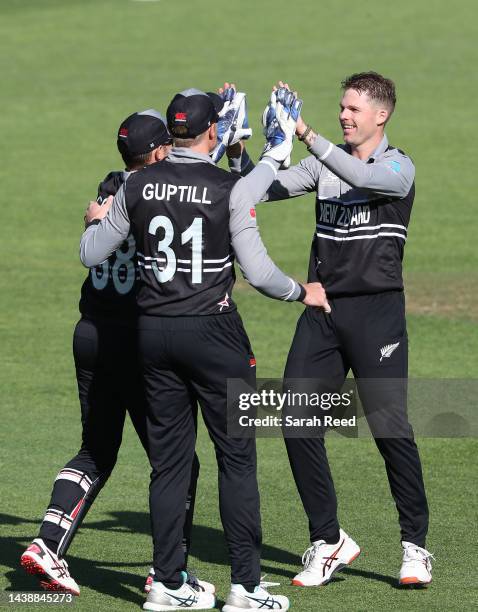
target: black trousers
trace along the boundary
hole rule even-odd
[[[237,312],[224,315],[193,317],[139,317],[139,343],[144,375],[148,415],[147,426],[152,470],[150,490],[150,503],[154,550],[154,566],[157,580],[173,585],[181,584],[180,571],[184,563],[181,545],[181,526],[196,438],[194,411],[197,400],[201,406],[203,417],[214,446],[217,459],[220,513],[230,557],[232,582],[252,586],[259,584],[261,532],[259,496],[256,474],[255,439],[235,439],[227,436],[227,378],[242,378],[255,385],[255,369],[251,363],[252,353],[249,341]]]
[[[407,414],[406,385],[402,381],[408,377],[408,344],[406,328],[404,297],[403,292],[390,292],[381,294],[331,299],[332,313],[328,315],[308,307],[299,319],[285,369],[284,379],[315,379],[329,391],[340,389],[349,371],[353,372],[366,417],[378,448],[384,460],[390,487],[398,512],[402,539],[424,547],[428,527],[428,510],[419,455]],[[286,439],[286,446],[294,478],[309,521],[311,541],[324,540],[331,543],[338,541],[337,499],[329,466],[323,437]],[[383,437],[387,427],[394,437]],[[377,379],[388,379],[382,384],[377,384]]]
[[[80,450],[59,473],[55,481],[51,498],[39,536],[61,555],[65,555],[70,544],[89,508],[114,468],[121,443],[125,417],[128,412],[143,447],[148,451],[146,429],[146,412],[143,385],[137,357],[137,332],[134,328],[114,323],[82,318],[76,325],[73,341],[73,349],[81,410],[82,430],[82,442]],[[199,466],[198,460],[195,456],[190,480],[188,500],[189,511],[185,520],[184,547],[189,547]]]

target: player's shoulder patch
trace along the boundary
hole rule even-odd
[[[386,151],[379,155],[375,161],[379,164],[388,168],[393,174],[397,175],[397,185],[401,185],[399,193],[403,196],[406,196],[413,184],[416,172],[415,166],[411,158],[402,151],[392,146],[389,146]]]

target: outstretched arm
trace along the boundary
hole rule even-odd
[[[274,201],[297,197],[316,190],[322,165],[312,154],[297,164],[287,169],[279,171],[276,178],[261,199],[261,201]],[[236,156],[232,156],[228,151],[228,161],[231,172],[237,173],[246,176],[254,169],[254,165],[244,146],[241,151],[237,150],[233,152]]]
[[[260,236],[256,220],[255,205],[271,183],[276,175],[279,162],[265,157],[246,177],[237,182],[231,193],[230,202],[230,228],[231,243],[240,267],[246,279],[249,283],[266,296],[286,301],[301,301],[307,305],[321,307],[330,312],[324,290],[319,282],[302,285],[286,275],[277,267],[269,256]]]
[[[381,156],[380,161],[370,164],[353,156],[315,132],[300,117],[297,123],[297,133],[308,149],[319,162],[323,164],[344,181],[353,187],[367,189],[378,194],[401,197],[405,197],[411,189],[415,175],[415,170],[412,160],[396,149],[392,149]]]

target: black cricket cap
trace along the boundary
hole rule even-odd
[[[224,103],[222,99],[219,95],[210,92],[206,93],[200,90],[192,88],[183,91],[175,95],[168,107],[167,112],[167,121],[168,129],[174,137],[186,139],[190,138],[194,138],[207,130],[211,124],[218,122],[218,114],[222,108]]]
[[[166,126],[166,122],[159,112],[154,109],[149,109],[144,111],[134,113],[125,119],[121,124],[118,131],[117,140],[118,149],[121,154],[125,153],[132,157],[142,155],[151,152],[159,146],[170,143],[172,139],[170,134]]]

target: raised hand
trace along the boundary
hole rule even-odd
[[[291,91],[288,87],[283,86],[278,88],[274,87],[268,104],[264,111],[262,119],[266,141],[262,156],[267,155],[280,162],[284,168],[290,166],[290,158],[297,121],[299,119],[302,106],[302,100],[298,99],[295,93]]]
[[[237,92],[235,84],[231,83],[225,82],[223,87],[219,88],[218,92],[224,102],[224,106],[220,112],[217,127],[218,132],[217,136],[218,142],[216,147],[211,153],[212,160],[216,163],[221,159],[227,148],[232,146],[243,140],[250,138],[252,131],[249,127],[246,100],[246,94],[242,92]]]

